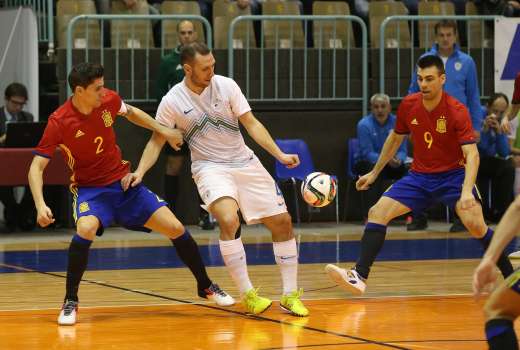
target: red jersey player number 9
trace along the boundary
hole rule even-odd
[[[433,142],[433,137],[431,133],[429,132],[425,132],[424,135],[424,140],[427,144],[428,145],[427,147],[429,150],[432,146]]]

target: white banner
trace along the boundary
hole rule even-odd
[[[4,92],[6,87],[13,82],[18,82],[26,86],[29,99],[24,109],[33,114],[37,121],[39,118],[39,90],[38,67],[38,34],[36,17],[32,9],[19,7],[21,8],[0,11],[0,106],[4,105]]]
[[[520,18],[509,18],[501,17],[495,21],[495,35],[494,39],[495,47],[494,55],[495,73],[495,92],[503,92],[511,99],[514,86],[514,80],[517,74],[520,73]]]

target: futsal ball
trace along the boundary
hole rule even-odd
[[[329,175],[322,172],[313,172],[308,175],[301,185],[301,194],[306,203],[315,207],[322,207],[327,205],[334,200],[337,190],[336,180]]]

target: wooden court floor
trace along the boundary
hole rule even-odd
[[[227,308],[220,308],[211,303],[196,298],[195,283],[188,270],[180,267],[136,265],[126,268],[124,262],[133,259],[147,249],[167,248],[169,243],[158,236],[144,236],[115,229],[93,245],[93,250],[106,251],[121,265],[108,269],[102,268],[108,259],[96,254],[91,255],[92,268],[86,272],[80,290],[79,322],[72,327],[58,326],[56,320],[64,290],[65,273],[62,266],[71,232],[21,234],[17,237],[0,237],[0,295],[0,349],[314,349],[455,349],[487,349],[483,329],[482,300],[475,300],[471,295],[471,274],[479,260],[475,258],[435,259],[429,254],[427,259],[411,259],[421,256],[419,250],[403,260],[389,258],[376,262],[370,277],[367,292],[363,298],[353,298],[331,283],[323,271],[326,261],[333,262],[336,256],[325,257],[320,255],[335,255],[323,243],[335,245],[336,240],[355,243],[359,238],[362,226],[313,225],[299,229],[302,253],[307,248],[320,251],[318,263],[302,255],[299,274],[299,284],[305,290],[304,299],[311,313],[308,318],[297,318],[284,313],[278,306],[281,282],[277,266],[257,260],[263,250],[248,251],[248,260],[259,263],[250,265],[249,270],[254,285],[261,288],[259,293],[275,300],[271,308],[259,316],[247,316],[240,304]],[[429,247],[438,241],[455,242],[459,250],[463,249],[465,234],[452,235],[444,233],[442,224],[440,229],[412,235],[403,232],[402,228],[393,228],[388,238],[396,243],[388,246],[393,250],[417,251],[412,242],[424,240]],[[211,263],[208,272],[213,280],[236,298],[237,292],[223,266]],[[244,229],[244,240],[249,249],[269,242],[269,236],[262,228]],[[215,244],[216,233],[197,232],[192,232],[203,250]],[[55,269],[44,264],[59,254]],[[340,263],[343,267],[351,266],[352,260]],[[157,260],[162,259],[157,250],[153,250]],[[337,246],[346,249],[352,246]]]

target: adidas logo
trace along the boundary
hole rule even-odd
[[[86,134],[80,130],[79,129],[76,133],[75,138],[78,138]]]
[[[416,118],[414,118],[411,123],[413,125],[419,125],[419,124]]]

